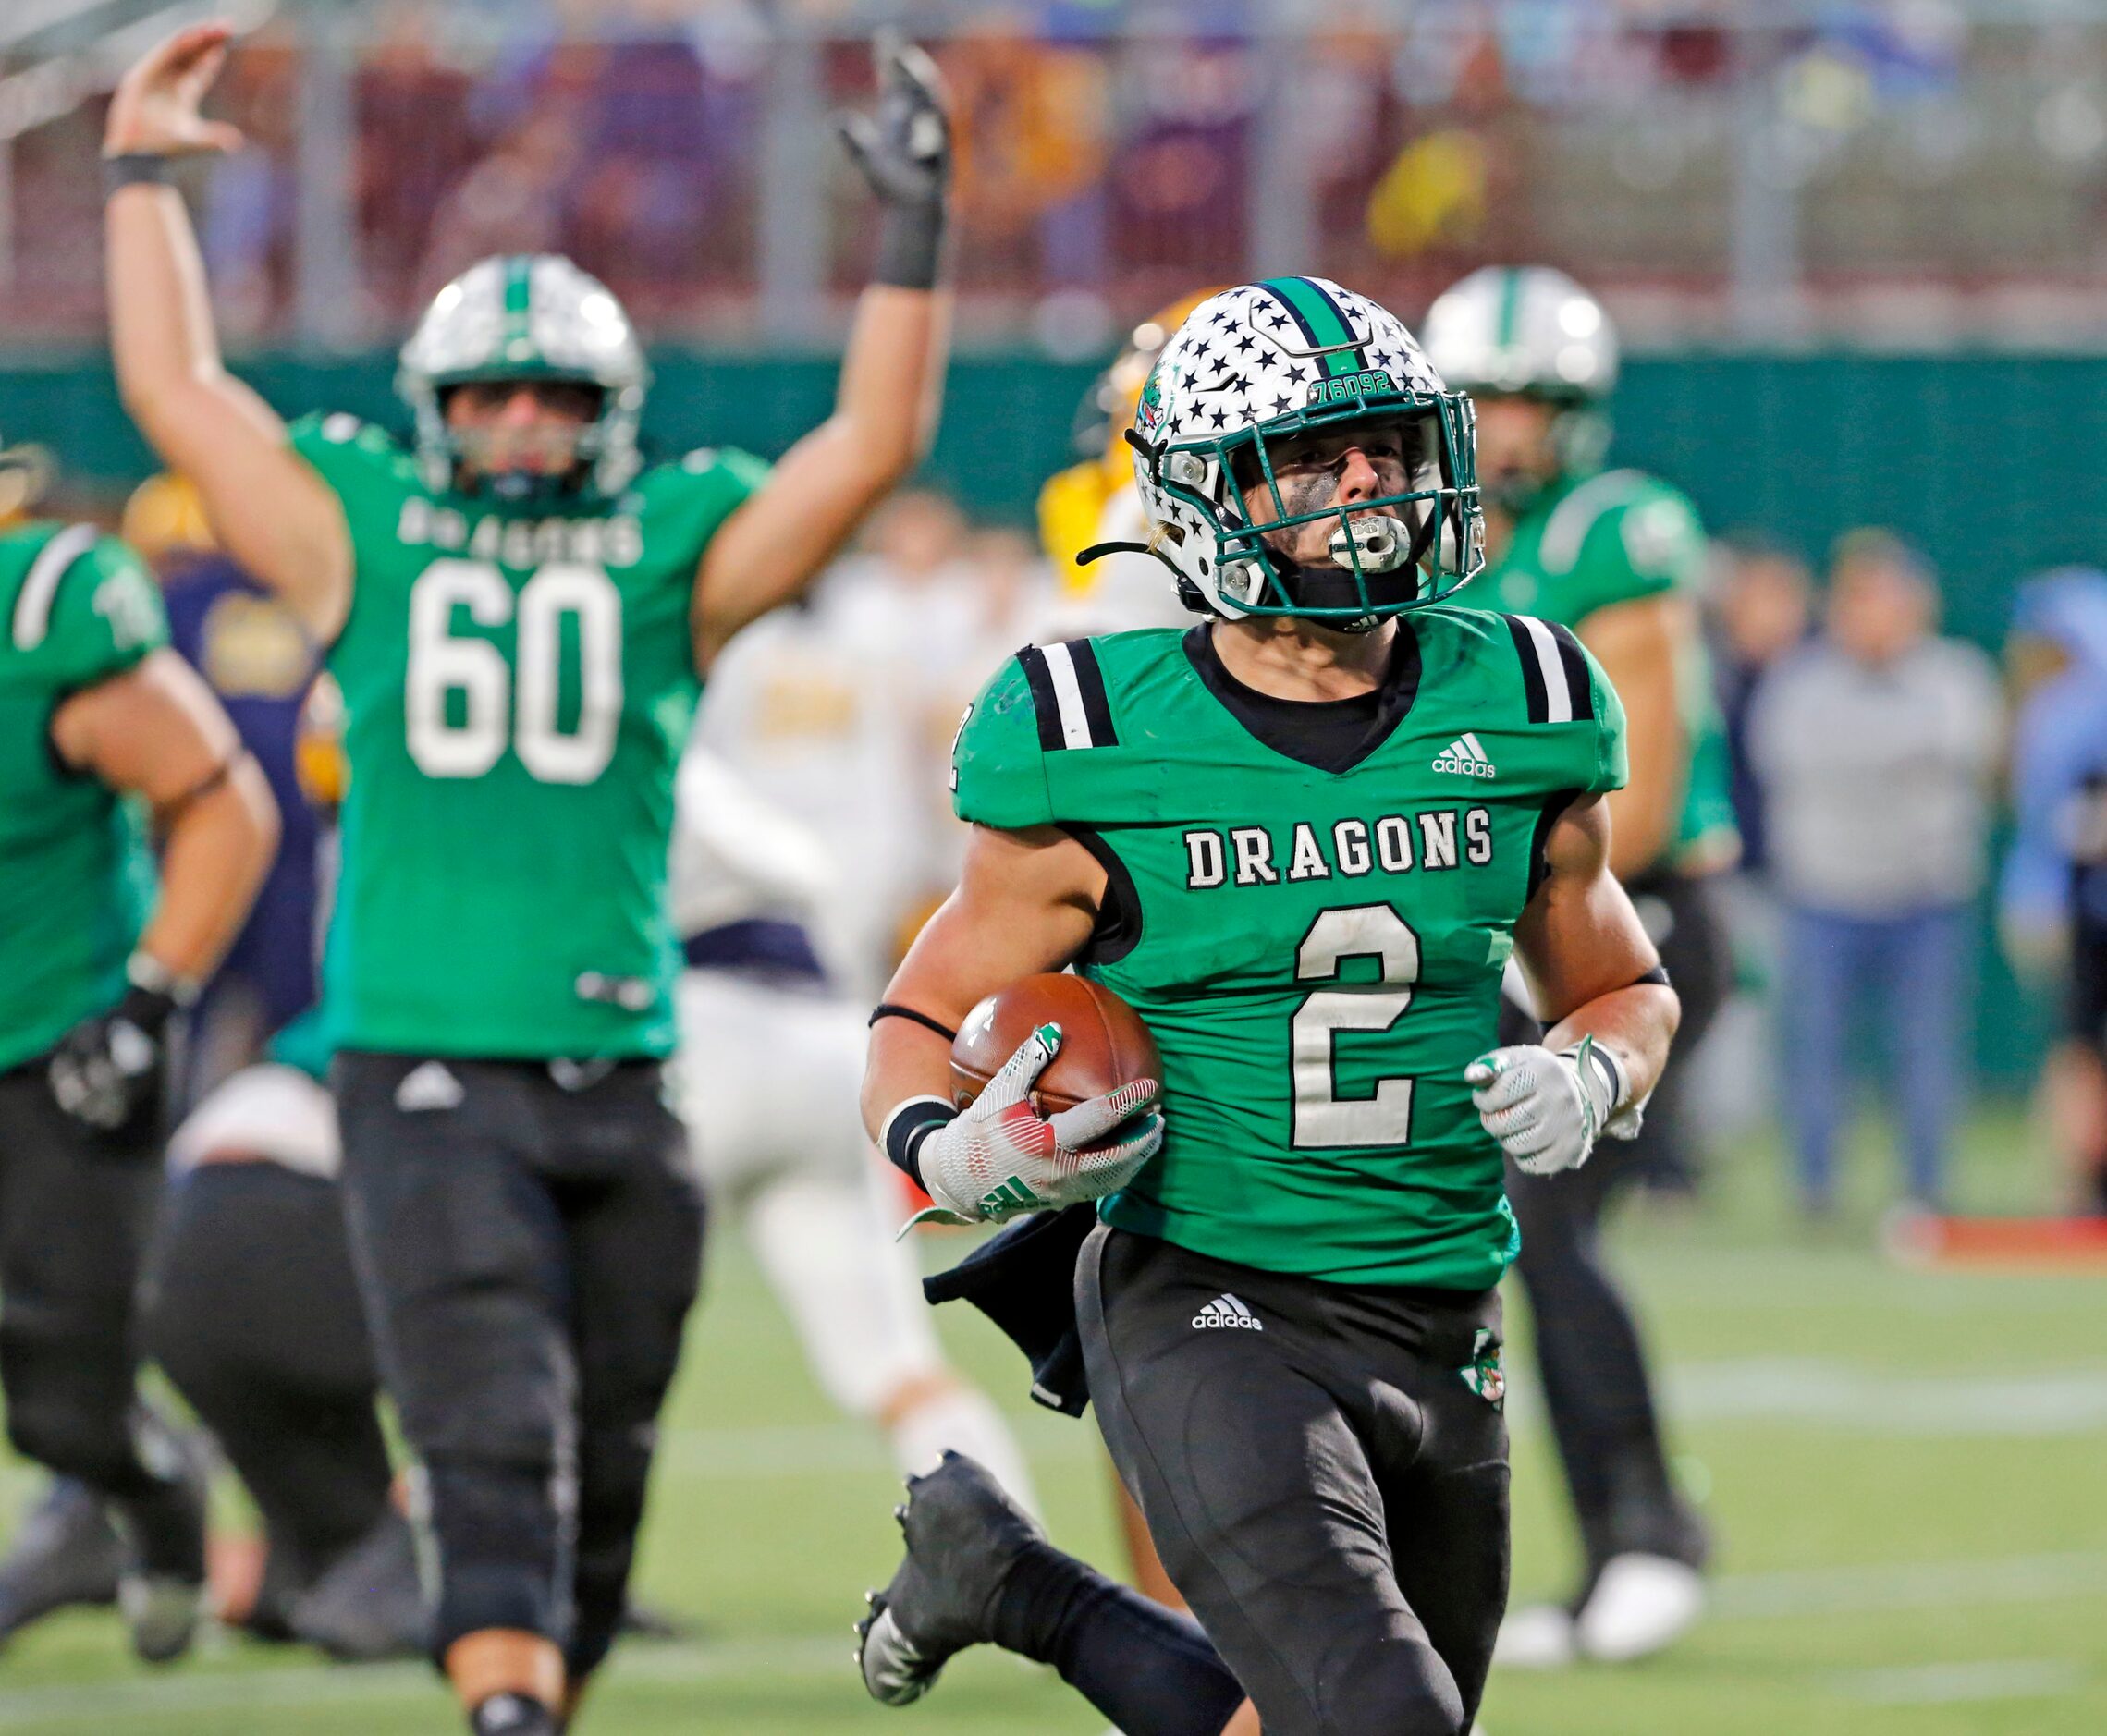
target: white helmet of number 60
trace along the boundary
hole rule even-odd
[[[1481,569],[1485,559],[1469,399],[1447,389],[1404,324],[1377,303],[1320,277],[1287,277],[1249,284],[1217,294],[1194,310],[1163,351],[1142,393],[1133,434],[1138,489],[1152,526],[1149,550],[1174,568],[1187,604],[1205,614],[1294,616],[1353,631],[1447,595]],[[1407,475],[1401,492],[1342,507],[1292,512],[1275,479],[1272,454],[1285,437],[1366,423],[1402,433]],[[1266,541],[1268,534],[1327,518],[1338,520],[1325,562],[1300,563]],[[1272,510],[1247,513],[1243,494],[1264,483]]]
[[[423,481],[435,491],[449,486],[459,453],[440,403],[447,387],[476,381],[549,380],[594,385],[603,392],[598,415],[578,441],[577,456],[594,492],[607,497],[619,493],[640,468],[636,434],[650,374],[634,328],[618,300],[601,282],[561,256],[545,254],[492,256],[471,266],[440,289],[400,352],[396,387],[415,414],[417,454]]]

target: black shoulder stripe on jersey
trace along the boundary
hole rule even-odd
[[[1087,639],[1023,647],[1017,654],[1032,691],[1041,751],[1117,746],[1106,684],[1092,644]]]
[[[1586,657],[1576,638],[1567,627],[1555,622],[1547,622],[1558,644],[1560,657],[1563,666],[1574,716],[1592,720],[1594,716],[1594,698]]]
[[[1037,645],[1027,645],[1017,653],[1017,659],[1025,676],[1034,703],[1039,745],[1042,752],[1051,752],[1064,746],[1058,698],[1044,652]]]
[[[1068,647],[1072,662],[1093,746],[1116,746],[1118,742],[1107,690],[1099,664],[1090,640],[1069,641]]]
[[[1525,691],[1528,720],[1537,725],[1549,720],[1548,692],[1539,665],[1536,647],[1526,626],[1516,617],[1501,616],[1512,637],[1523,673]]]

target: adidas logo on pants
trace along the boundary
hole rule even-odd
[[[1193,1317],[1192,1326],[1197,1329],[1231,1328],[1263,1331],[1262,1324],[1243,1302],[1232,1295],[1224,1293],[1210,1302]]]

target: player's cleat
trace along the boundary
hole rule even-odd
[[[907,1542],[907,1554],[885,1591],[867,1593],[868,1613],[855,1625],[859,1640],[855,1656],[868,1693],[884,1705],[905,1705],[925,1694],[952,1654],[992,1638],[994,1615],[1007,1577],[1020,1558],[1044,1537],[1039,1528],[977,1461],[949,1451],[935,1472],[907,1481],[909,1501],[895,1510]]]
[[[1612,1557],[1604,1566],[1573,1626],[1580,1654],[1601,1662],[1629,1662],[1658,1653],[1684,1636],[1700,1619],[1706,1601],[1704,1581],[1697,1569],[1682,1560],[1661,1555],[1625,1553]]]
[[[128,1561],[119,1582],[118,1599],[137,1657],[150,1663],[171,1662],[190,1650],[203,1606],[206,1583],[205,1526],[207,1485],[201,1453],[196,1442],[156,1429],[148,1437],[147,1452],[166,1476],[152,1495],[111,1503],[111,1513],[128,1546]]]
[[[116,1602],[125,1557],[123,1544],[109,1520],[102,1498],[74,1479],[55,1478],[44,1495],[22,1520],[10,1552],[0,1565],[0,1644],[43,1617],[62,1608],[79,1605],[105,1606]]]
[[[144,1663],[171,1663],[186,1654],[193,1642],[203,1601],[203,1583],[165,1575],[129,1572],[120,1581],[118,1599],[135,1653]]]
[[[1530,1605],[1512,1610],[1501,1622],[1495,1643],[1493,1663],[1502,1668],[1540,1670],[1567,1668],[1576,1660],[1577,1651],[1574,1619],[1569,1609],[1558,1605]]]

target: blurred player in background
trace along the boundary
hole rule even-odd
[[[834,892],[812,916],[815,942],[846,992],[868,1004],[904,947],[901,927],[925,915],[952,854],[943,778],[944,757],[961,710],[989,665],[1030,632],[1021,622],[994,648],[986,616],[991,589],[970,556],[969,532],[959,508],[941,494],[910,489],[885,503],[851,552],[833,567],[805,602],[758,623],[728,650],[713,675],[695,738],[788,817],[804,825],[827,853]]]
[[[1570,629],[1601,664],[1629,718],[1630,783],[1611,800],[1611,869],[1630,892],[1675,986],[1684,1009],[1676,1051],[1637,1137],[1573,1175],[1533,1176],[1510,1164],[1507,1189],[1523,1233],[1518,1270],[1530,1300],[1540,1374],[1586,1554],[1582,1582],[1569,1606],[1516,1610],[1501,1636],[1501,1662],[1542,1666],[1570,1661],[1576,1650],[1599,1658],[1634,1658],[1668,1644],[1698,1618],[1709,1541],[1704,1525],[1672,1485],[1636,1326],[1599,1257],[1600,1215],[1619,1183],[1645,1171],[1687,1187],[1694,1168],[1680,1079],[1727,988],[1731,967],[1709,876],[1733,862],[1736,845],[1724,756],[1696,601],[1706,544],[1694,507],[1675,490],[1634,470],[1602,470],[1618,363],[1617,337],[1601,305],[1562,273],[1540,267],[1486,267],[1437,299],[1423,330],[1429,357],[1450,387],[1470,393],[1476,406],[1489,568],[1470,596],[1475,605],[1537,617]],[[1525,1039],[1537,1015],[1511,975],[1507,1040]]]
[[[2063,1034],[2045,1060],[2043,1084],[2050,1122],[2066,1166],[2072,1208],[2085,1215],[2107,1215],[2107,572],[2068,568],[2036,577],[2022,587],[2005,652],[2015,703],[2011,781],[2018,825],[2000,886],[2000,930],[2008,955],[2022,975],[2059,984],[2065,1009]]]
[[[703,675],[738,629],[801,591],[857,522],[917,460],[932,427],[946,345],[937,275],[950,153],[933,69],[917,50],[887,49],[877,113],[847,123],[849,147],[882,202],[876,279],[858,308],[834,415],[769,470],[741,453],[706,451],[646,470],[635,444],[647,374],[636,336],[611,294],[564,259],[488,259],[442,289],[403,351],[400,384],[417,422],[411,446],[344,416],[308,418],[292,429],[220,366],[206,287],[183,200],[165,184],[169,159],[240,143],[198,108],[225,60],[227,27],[187,29],[148,55],[123,80],[106,119],[110,307],[120,389],[149,440],[198,487],[221,543],[298,613],[343,687],[350,776],[325,978],[349,1212],[381,1362],[423,1477],[440,1579],[434,1645],[474,1730],[540,1736],[568,1718],[616,1634],[643,1506],[653,1434],[698,1279],[704,1209],[680,1125],[662,1100],[658,1064],[674,1045],[674,951],[664,900],[675,768]]]
[[[823,1392],[842,1410],[883,1427],[903,1473],[927,1473],[949,1448],[976,1458],[1027,1508],[1038,1505],[1022,1454],[993,1406],[946,1365],[908,1252],[894,1240],[902,1210],[894,1179],[877,1161],[859,1121],[857,1103],[867,1041],[864,1007],[836,992],[809,933],[810,915],[830,896],[837,878],[820,838],[766,801],[705,749],[691,749],[681,766],[669,892],[688,965],[680,981],[681,1103],[712,1196],[736,1208],[765,1274],[790,1318]]]
[[[1001,669],[965,721],[955,753],[957,809],[975,827],[960,888],[917,940],[877,1011],[864,1101],[889,1155],[959,1218],[1076,1204],[1075,1315],[1097,1421],[1199,1630],[1054,1550],[967,1460],[910,1485],[907,1559],[863,1626],[865,1687],[888,1705],[919,1697],[953,1651],[984,1641],[1051,1663],[1129,1736],[1213,1736],[1263,1727],[1273,1736],[1458,1736],[1473,1720],[1506,1595],[1508,1482],[1497,1282],[1515,1252],[1501,1154],[1541,1174],[1584,1164],[1599,1133],[1635,1120],[1674,1033],[1675,1005],[1629,899],[1609,873],[1603,794],[1623,783],[1623,714],[1599,667],[1564,630],[1440,604],[1482,561],[1469,410],[1385,309],[1318,278],[1279,278],[1219,294],[1189,314],[1140,396],[1136,470],[1157,546],[1207,624],[1027,649]],[[1144,1079],[1044,1119],[1025,1094],[1060,1044],[1057,1026],[1035,1033],[965,1112],[950,1106],[949,1032],[984,994],[1073,961],[1135,1007],[1162,1049],[1164,1117],[1135,1124],[1158,1088]],[[1557,1024],[1540,1044],[1495,1046],[1501,961],[1518,949]]]
[[[176,1096],[180,1114],[227,1075],[260,1058],[269,1039],[314,1004],[317,997],[322,823],[312,789],[302,785],[302,752],[318,740],[300,724],[321,656],[291,609],[217,547],[195,489],[180,476],[161,474],[141,483],[127,501],[119,531],[156,573],[169,619],[172,647],[206,680],[270,786],[281,818],[279,848],[242,929],[185,1019],[184,1077]],[[331,741],[321,752],[340,756],[340,746]]]
[[[1145,541],[1149,530],[1134,482],[1132,449],[1125,441],[1145,384],[1163,348],[1193,308],[1220,290],[1210,287],[1174,300],[1136,326],[1121,352],[1091,385],[1078,408],[1071,440],[1078,461],[1048,479],[1037,499],[1041,540],[1057,581],[1056,606],[1042,636],[1055,640],[1079,633],[1189,624],[1189,611],[1164,585],[1161,565],[1135,545]],[[1078,557],[1108,544],[1119,544],[1086,563]]]
[[[268,863],[277,824],[268,787],[208,690],[167,647],[167,624],[153,581],[129,548],[87,525],[17,520],[0,528],[0,1371],[9,1438],[18,1450],[107,1499],[126,1543],[120,1593],[135,1649],[150,1661],[172,1658],[190,1644],[205,1571],[202,1482],[165,1421],[136,1394],[135,1290],[159,1186],[166,1044],[170,1025],[231,943]],[[149,813],[163,845],[158,890],[141,821]],[[20,466],[0,454],[0,479]]]

